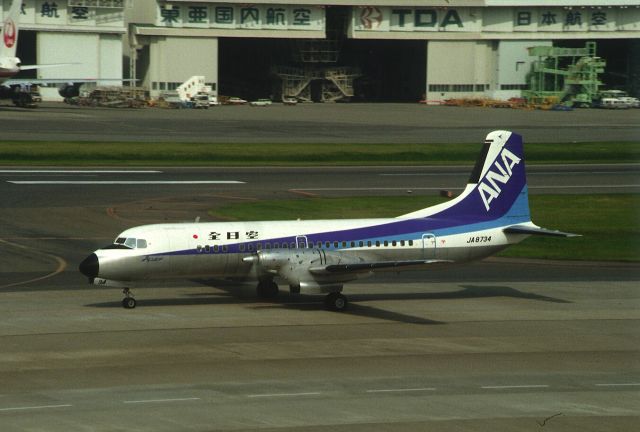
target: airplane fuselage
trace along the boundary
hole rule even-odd
[[[163,224],[142,226],[125,231],[115,242],[120,246],[112,246],[95,251],[99,262],[99,278],[128,282],[146,279],[192,277],[218,277],[259,279],[265,276],[255,262],[247,259],[259,252],[264,255],[270,252],[281,254],[288,252],[292,258],[308,261],[310,267],[315,260],[320,264],[337,259],[343,262],[368,262],[414,260],[438,260],[454,263],[476,260],[491,255],[526,236],[506,236],[500,227],[475,231],[437,229],[435,221],[399,220],[395,219],[362,219],[348,220],[288,221]]]

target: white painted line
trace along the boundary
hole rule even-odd
[[[606,387],[628,386],[640,386],[640,383],[602,383],[600,384],[595,384],[595,386]]]
[[[538,172],[526,173],[530,176],[554,175],[613,175],[618,174],[622,175],[635,174],[635,172],[625,171],[618,172],[616,171],[577,171],[575,172]],[[457,172],[450,171],[448,172],[433,173],[380,173],[379,176],[390,177],[413,177],[455,175],[463,176],[466,173],[461,171]]]
[[[72,405],[66,404],[62,405],[56,405],[34,406],[20,407],[4,408],[0,408],[0,412],[16,411],[33,410],[46,409],[50,409],[65,408],[72,407]]]
[[[450,190],[462,190],[462,187],[421,187],[407,186],[405,187],[370,187],[348,188],[297,188],[296,191],[366,191],[370,190],[372,191],[377,190],[382,191],[405,190],[441,190],[445,189]],[[560,186],[556,185],[546,186],[529,186],[529,189],[587,189],[610,188],[619,188],[640,187],[640,184],[607,185],[600,184],[602,185],[574,185]]]
[[[578,189],[587,188],[591,189],[604,188],[621,188],[636,187],[640,187],[640,184],[623,184],[621,185],[568,185],[562,186],[558,185],[544,186],[529,186],[529,189],[573,189],[571,188]]]
[[[178,402],[187,401],[192,401],[201,400],[201,399],[196,397],[192,397],[190,398],[177,398],[163,399],[143,400],[139,400],[123,401],[124,404],[134,404],[155,403]]]
[[[517,389],[536,388],[547,388],[550,386],[548,385],[509,385],[507,386],[483,386],[480,388],[485,389]]]
[[[442,172],[440,173],[380,173],[379,176],[392,177],[412,177],[433,176],[454,175],[459,175],[463,176],[469,173],[457,172]]]
[[[0,173],[7,174],[21,173],[34,174],[47,174],[51,173],[64,174],[156,174],[161,173],[164,171],[150,170],[0,170]]]
[[[68,181],[51,181],[44,180],[40,181],[6,181],[9,183],[20,185],[183,185],[206,184],[245,184],[245,182],[239,181],[205,180],[206,181],[98,181],[86,181],[82,180],[74,181],[76,180]]]
[[[418,187],[409,186],[405,187],[370,187],[348,188],[299,188],[294,190],[299,191],[360,191],[379,190],[383,191],[404,190],[440,190],[444,189],[455,190],[462,190],[462,187],[447,188],[443,187]]]
[[[615,175],[617,174],[622,175],[635,174],[635,171],[576,171],[572,172],[539,172],[531,173],[530,175],[572,175]]]
[[[280,397],[288,397],[307,396],[311,396],[323,394],[320,392],[305,392],[303,393],[284,393],[262,394],[255,394],[249,395],[246,397],[253,398],[259,398]]]
[[[382,393],[403,392],[413,392],[434,391],[438,389],[434,388],[405,388],[403,389],[376,389],[368,390],[365,392],[370,393]]]

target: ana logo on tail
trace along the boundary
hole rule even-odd
[[[502,190],[498,183],[507,184],[512,175],[512,168],[516,165],[520,163],[521,159],[505,148],[503,148],[499,158],[497,158],[493,166],[498,170],[496,171],[489,170],[480,184],[478,190],[487,211],[489,211],[491,201],[499,197]],[[502,166],[500,162],[498,159],[502,159]]]
[[[16,29],[13,20],[9,19],[4,23],[3,34],[4,43],[7,48],[12,48],[16,41]]]

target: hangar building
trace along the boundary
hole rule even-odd
[[[601,48],[597,55],[623,58],[622,74],[639,75],[640,2],[635,0],[406,0],[295,0],[290,5],[267,0],[190,1],[186,0],[136,0],[129,37],[135,47],[137,73],[155,94],[172,89],[191,75],[203,75],[220,93],[248,98],[293,96],[314,101],[339,100],[343,96],[375,101],[393,101],[440,100],[455,97],[489,97],[503,99],[521,94],[533,58],[528,55],[527,47],[542,45],[584,46],[585,41],[597,41]],[[626,86],[638,90],[638,83],[624,82]]]
[[[470,97],[507,98],[520,95],[533,60],[526,48],[541,45],[583,47],[587,41],[597,41],[597,54],[607,61],[606,85],[640,93],[640,0],[400,0],[293,0],[289,3],[264,0],[23,0],[22,29],[18,50],[24,64],[74,62],[72,78],[109,78],[136,77],[156,96],[173,89],[193,75],[203,75],[219,94],[252,98],[295,96],[301,100],[326,101],[349,99],[372,101],[410,101]],[[37,73],[42,78],[70,77],[69,68],[40,69]],[[4,12],[12,0],[0,0]]]
[[[38,64],[72,63],[67,67],[46,68],[30,71],[30,76],[23,72],[22,77],[37,78],[87,78],[122,79],[123,63],[123,42],[126,31],[124,12],[127,0],[22,0],[20,20],[20,29],[17,55],[25,65]],[[56,88],[42,88],[41,92],[44,99],[60,99]],[[12,0],[0,0],[1,16],[9,10]]]

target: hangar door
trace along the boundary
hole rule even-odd
[[[37,32],[37,62],[41,64],[60,63],[76,63],[70,66],[39,69],[37,74],[41,78],[122,78],[122,35],[110,34],[63,33],[57,32]],[[58,98],[57,89],[42,89],[43,97],[47,99]],[[109,82],[99,83],[97,84],[115,85],[120,83]]]
[[[425,41],[417,40],[362,40],[350,39],[345,42],[341,55],[341,62],[358,67],[362,75],[355,83],[356,99],[365,101],[394,102],[416,102],[424,98],[425,88],[426,60],[427,49]]]
[[[379,101],[399,101],[416,102],[423,97],[425,90],[426,58],[426,42],[418,40],[376,40],[350,39],[347,35],[351,16],[351,7],[336,7],[326,8],[326,39],[220,38],[220,94],[252,99],[269,97],[277,99],[284,95],[297,97],[301,100],[322,101],[334,100]],[[307,88],[298,87],[299,83],[308,83]]]

